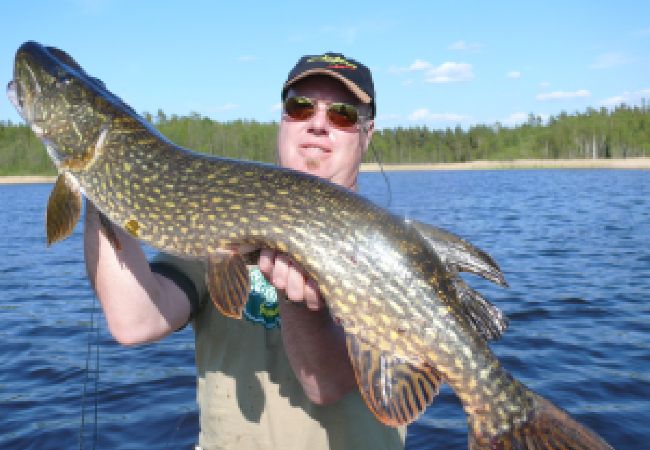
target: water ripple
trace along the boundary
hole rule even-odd
[[[650,439],[650,251],[650,172],[636,171],[481,171],[473,172],[392,173],[393,212],[447,228],[489,251],[503,267],[511,289],[501,289],[470,275],[467,280],[506,312],[511,324],[503,338],[491,347],[512,374],[598,431],[617,448],[644,449]],[[50,185],[0,186],[0,206],[16,214],[1,216],[0,263],[0,343],[0,449],[112,448],[117,450],[151,448],[191,448],[198,434],[192,330],[186,329],[157,344],[134,348],[122,348],[111,339],[84,274],[81,226],[65,242],[45,249],[43,215]],[[457,397],[445,386],[423,417],[408,428],[408,450],[467,448],[467,425]],[[380,204],[386,203],[386,189],[379,174],[362,174],[360,188]]]

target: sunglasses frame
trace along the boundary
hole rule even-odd
[[[350,128],[361,123],[363,119],[367,118],[368,116],[361,114],[357,105],[344,102],[329,102],[316,99],[302,95],[294,95],[286,98],[283,102],[283,114],[287,115],[291,120],[300,121],[310,120],[316,114],[319,102],[326,104],[326,115],[329,123],[338,128]],[[288,112],[288,103],[297,99],[301,99],[304,103],[295,105],[304,109],[311,108],[311,112],[307,115],[303,117],[294,116]],[[331,118],[338,116],[348,118],[346,114],[339,112],[337,108],[343,109],[344,111],[350,108],[355,112],[356,120],[348,124],[344,123],[337,123],[336,119]]]

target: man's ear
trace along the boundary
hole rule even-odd
[[[360,123],[360,133],[362,133],[364,142],[363,145],[364,148],[363,153],[364,153],[368,150],[369,146],[374,130],[374,120],[367,120]]]

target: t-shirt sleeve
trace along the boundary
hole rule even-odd
[[[173,281],[179,288],[185,292],[190,302],[191,309],[190,320],[197,314],[208,292],[205,280],[206,266],[203,261],[195,259],[188,259],[163,253],[159,253],[151,260],[150,265],[152,272],[157,273]]]

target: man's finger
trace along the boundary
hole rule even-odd
[[[278,289],[284,290],[287,286],[288,277],[289,269],[290,264],[289,259],[286,255],[282,254],[277,254],[274,261],[274,266],[272,272],[272,284]]]
[[[268,249],[261,249],[259,259],[258,266],[263,274],[264,274],[269,278],[272,273],[273,268],[274,264],[275,255],[275,251]]]
[[[301,270],[300,270],[294,265],[290,265],[288,271],[286,291],[287,298],[295,302],[303,301],[304,297],[305,279]]]
[[[304,286],[304,299],[306,304],[309,309],[315,311],[321,309],[325,307],[325,303],[321,296],[319,292],[318,287],[315,281],[311,279],[306,279]]]

